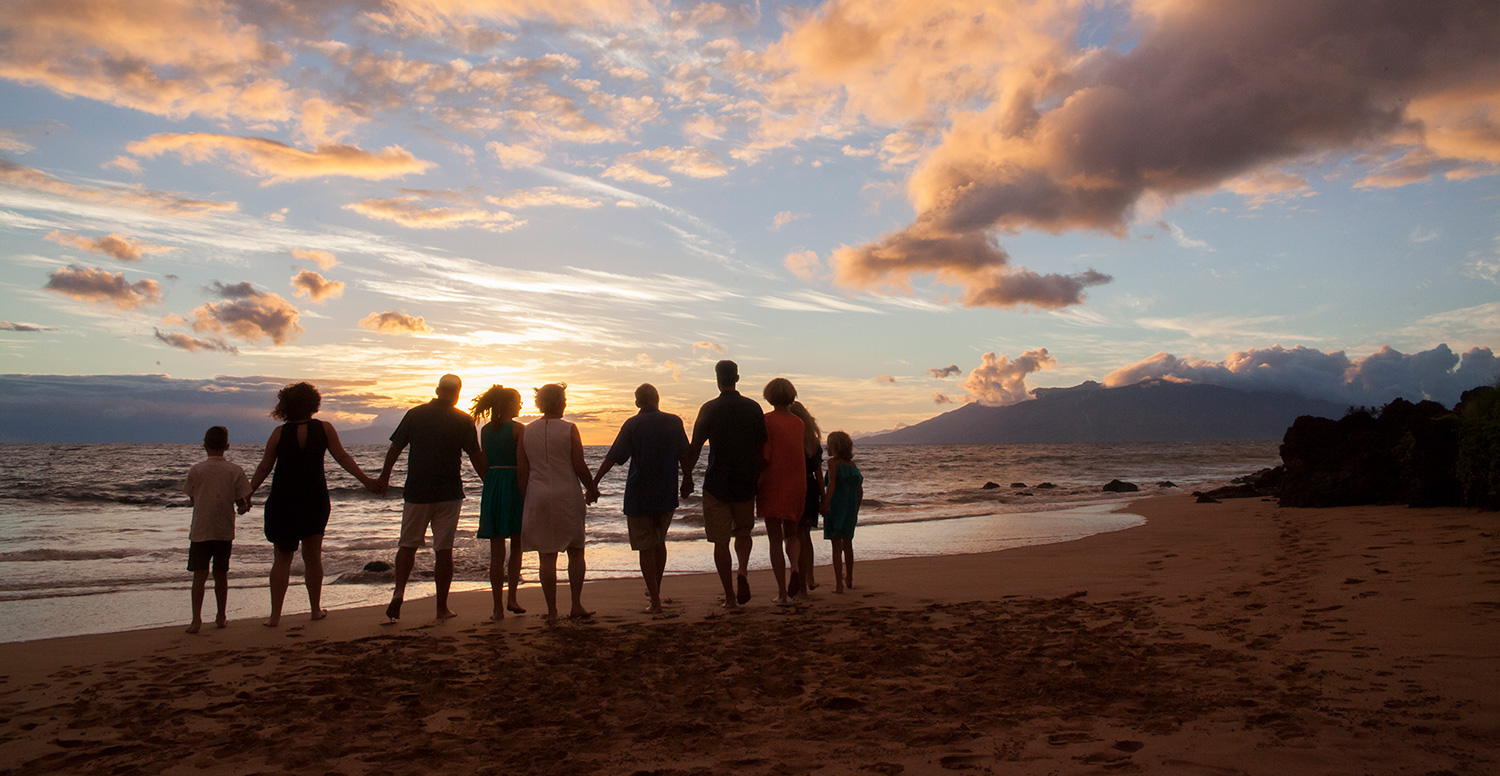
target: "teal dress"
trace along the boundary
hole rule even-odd
[[[859,508],[859,492],[863,482],[862,475],[857,467],[850,463],[839,465],[836,471],[834,489],[829,501],[829,511],[824,524],[824,539],[831,539],[840,537],[850,539],[854,536]]]
[[[477,537],[487,539],[518,537],[521,531],[522,511],[523,503],[517,477],[516,443],[513,427],[517,421],[511,420],[499,425],[489,424],[481,432],[481,442],[488,466],[484,481]]]

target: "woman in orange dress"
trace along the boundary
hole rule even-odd
[[[763,449],[763,469],[760,477],[756,499],[756,511],[766,525],[772,568],[779,592],[774,602],[781,604],[790,603],[790,596],[801,592],[801,578],[794,569],[788,585],[786,557],[800,558],[799,524],[803,514],[806,494],[806,482],[803,421],[789,410],[796,397],[796,390],[790,381],[777,377],[766,385],[762,395],[774,409],[765,415],[767,439]]]

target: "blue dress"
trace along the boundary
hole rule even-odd
[[[520,534],[523,506],[517,475],[516,444],[513,427],[517,421],[511,420],[501,424],[487,424],[481,434],[482,447],[488,466],[484,481],[476,538],[488,539],[516,537]]]
[[[852,539],[856,528],[859,508],[859,492],[863,482],[862,473],[851,463],[839,464],[836,471],[834,489],[829,501],[829,511],[824,523],[824,539],[832,539],[838,537]]]

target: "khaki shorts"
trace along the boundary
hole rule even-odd
[[[665,544],[673,513],[669,511],[655,514],[635,516],[626,516],[631,550],[640,551],[662,546]]]
[[[754,527],[754,499],[737,502],[724,502],[706,492],[703,496],[703,511],[707,540],[711,543],[718,544],[728,542],[731,537],[749,537]]]
[[[432,533],[432,545],[435,550],[452,550],[462,503],[462,499],[450,501],[420,504],[405,502],[403,509],[401,532],[398,546],[402,548],[419,548],[423,546],[429,525]]]

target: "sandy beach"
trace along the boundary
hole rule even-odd
[[[0,769],[13,772],[405,774],[435,771],[495,773],[895,773],[1488,774],[1500,769],[1500,515],[1465,510],[1392,507],[1292,510],[1258,499],[1204,505],[1178,495],[1135,502],[1144,526],[1076,541],[987,554],[860,563],[853,592],[834,596],[831,583],[794,608],[772,606],[770,572],[752,573],[756,597],[742,614],[719,613],[712,576],[670,577],[665,616],[636,614],[645,603],[638,579],[591,583],[584,601],[599,613],[590,622],[543,626],[539,590],[522,591],[528,615],[487,623],[488,592],[464,593],[455,599],[456,621],[431,622],[431,600],[410,600],[400,624],[384,625],[378,608],[339,610],[320,623],[292,616],[276,631],[247,620],[191,637],[174,628],[0,645]]]

